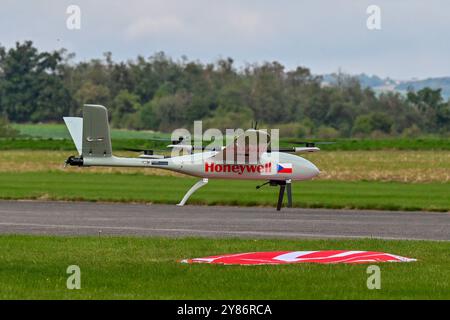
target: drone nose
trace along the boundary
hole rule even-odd
[[[306,171],[309,178],[312,178],[316,176],[320,173],[320,171],[312,162],[308,161],[307,162],[305,166],[306,167],[305,170]]]
[[[320,172],[320,170],[312,163],[310,163],[310,169],[313,175],[313,176],[317,176]]]

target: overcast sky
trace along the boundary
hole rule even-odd
[[[246,62],[279,61],[289,69],[299,65],[308,67],[316,74],[334,72],[341,68],[344,72],[374,74],[401,79],[450,76],[450,0],[372,0],[317,0],[313,1],[289,0],[266,1],[262,0],[184,0],[91,0],[0,0],[0,44],[10,48],[16,41],[31,40],[42,50],[51,50],[63,47],[76,54],[78,60],[102,57],[103,52],[112,51],[114,60],[134,59],[138,54],[148,56],[157,51],[164,51],[176,60],[185,54],[189,59],[197,59],[203,62],[210,62],[222,57],[232,57],[239,66]],[[81,30],[69,30],[66,26],[66,9],[71,3],[81,8]],[[366,26],[367,15],[366,10],[373,3],[381,8],[381,30],[368,30]]]

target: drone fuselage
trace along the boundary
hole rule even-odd
[[[141,158],[126,158],[113,156],[101,158],[99,157],[83,157],[82,166],[99,166],[156,168],[169,170],[201,178],[227,179],[246,180],[287,180],[298,181],[311,179],[319,174],[318,168],[311,162],[301,157],[291,154],[280,152],[263,153],[258,163],[238,163],[222,161],[217,161],[216,156],[218,152],[212,151],[161,159]]]

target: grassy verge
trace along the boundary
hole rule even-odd
[[[388,149],[411,150],[450,150],[450,139],[436,136],[426,136],[418,138],[401,138],[397,137],[380,139],[337,139],[338,143],[330,145],[321,145],[322,148],[328,150],[377,150]],[[57,124],[13,124],[13,127],[18,130],[23,135],[35,138],[44,139],[66,139],[70,140],[70,136],[66,126],[62,123]],[[170,133],[161,133],[149,131],[141,131],[121,129],[111,129],[111,135],[112,139],[140,139],[144,144],[146,139],[150,139],[156,137],[170,137]],[[293,138],[281,137],[281,146],[305,139],[302,138]],[[306,139],[308,142],[312,139]]]
[[[58,140],[50,139],[28,138],[16,138],[10,139],[0,138],[0,150],[50,150],[76,152],[75,145],[71,139],[56,139]],[[157,150],[165,148],[169,142],[163,141],[156,141],[144,139],[112,139],[113,150],[123,150],[130,148],[157,149]]]
[[[13,124],[13,127],[19,131],[21,135],[37,138],[46,139],[70,139],[70,135],[64,123],[59,124]],[[111,139],[148,139],[156,137],[170,137],[170,135],[168,134],[150,131],[143,131],[120,129],[111,129]]]
[[[416,151],[423,150],[450,150],[450,139],[440,138],[406,139],[398,138],[374,140],[370,139],[338,139],[335,144],[330,144],[320,145],[320,148],[325,151],[347,151],[364,150],[368,151],[381,150],[412,150]],[[43,135],[45,138],[38,136],[33,136],[30,138],[0,139],[0,150],[61,150],[74,151],[75,147],[67,132],[65,135],[58,134],[52,135]],[[124,150],[128,148],[164,149],[168,143],[167,141],[159,141],[149,140],[153,137],[170,137],[170,134],[157,134],[135,131],[117,130],[112,132],[112,140],[113,150]],[[295,141],[306,139],[299,139],[281,138],[279,147],[296,146]]]
[[[450,182],[450,151],[407,151],[392,150],[388,151],[334,151],[313,153],[302,155],[317,165],[322,173],[315,179],[324,180],[349,181],[358,181],[362,180],[375,181],[422,182]],[[66,151],[10,150],[0,152],[0,172],[54,171],[63,170],[63,162],[71,153]],[[93,167],[76,171],[85,173],[94,172],[106,173],[110,172],[137,173],[149,175],[181,175],[176,173],[157,169],[127,168],[110,168]],[[115,154],[130,157],[136,156],[136,153],[119,151]],[[74,171],[74,167],[69,169]]]
[[[450,248],[448,242],[416,241],[390,241],[370,239],[354,240],[254,240],[181,238],[177,239],[116,237],[57,237],[35,236],[0,236],[0,299],[450,299]],[[386,252],[416,258],[417,262],[379,264],[381,271],[381,290],[367,290],[367,265],[324,265],[304,264],[277,266],[234,266],[188,265],[177,263],[179,259],[235,252],[289,250],[323,250],[328,249],[370,250]],[[81,270],[81,290],[66,290],[67,270],[68,265],[78,265]]]
[[[427,137],[422,138],[397,138],[375,139],[337,139],[335,144],[319,145],[321,149],[330,151],[341,150],[347,151],[354,150],[390,150],[388,149],[400,150],[450,150],[450,138]],[[294,139],[283,139],[280,144],[288,143]]]
[[[92,173],[78,174],[74,172],[26,172],[22,173],[2,172],[0,176],[0,199],[45,199],[132,202],[177,203],[188,189],[195,183],[196,179],[170,176],[148,176],[140,174],[110,174]],[[315,180],[304,182],[294,183],[293,187],[294,207],[336,208],[382,209],[389,210],[421,210],[444,211],[450,210],[450,183],[427,183],[409,184],[396,182],[340,181]],[[211,180],[209,184],[198,191],[189,200],[189,204],[256,206],[254,205],[271,206],[275,204],[278,190],[270,187],[265,187],[259,190],[255,189],[257,182],[248,181],[218,180]]]

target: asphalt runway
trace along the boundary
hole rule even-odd
[[[178,207],[174,205],[117,204],[109,203],[30,201],[0,201],[0,234],[88,235],[184,236],[223,237],[271,237],[281,238],[285,237],[310,238],[368,238],[450,240],[450,213],[413,212],[358,210],[298,209],[283,209],[279,213],[273,208],[209,206],[192,206]]]

